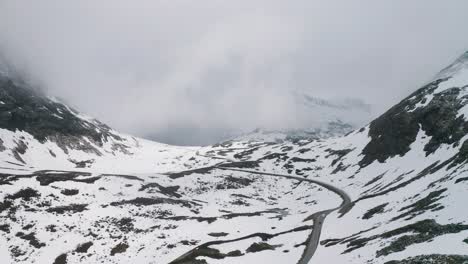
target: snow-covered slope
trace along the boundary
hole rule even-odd
[[[379,263],[400,264],[423,263],[466,263],[468,259],[468,212],[464,206],[468,191],[468,80],[467,53],[431,82],[422,87],[366,126],[342,137],[322,139],[302,138],[281,141],[241,138],[206,147],[191,148],[168,146],[123,135],[58,103],[47,100],[56,109],[69,113],[67,120],[74,120],[83,125],[79,135],[55,128],[40,137],[35,129],[28,131],[24,125],[19,131],[2,123],[2,173],[0,182],[0,263],[327,263]],[[14,105],[8,112],[23,110],[24,105]],[[72,138],[71,143],[56,138]],[[61,125],[59,117],[52,123]]]
[[[173,166],[168,164],[175,160],[179,160],[181,164],[187,162],[184,158],[189,158],[196,148],[170,146],[122,134],[113,130],[104,124],[63,104],[56,99],[47,97],[23,83],[19,83],[0,75],[0,166],[31,170],[52,169],[70,169],[97,170],[101,172],[117,172],[121,173],[130,172],[152,172],[188,168],[182,165]]]

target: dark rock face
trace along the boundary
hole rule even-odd
[[[0,231],[2,231],[6,233],[9,233],[10,231],[10,226],[7,224],[3,224],[1,225],[0,226]]]
[[[129,247],[129,245],[125,243],[121,243],[117,245],[113,248],[112,249],[110,255],[113,256],[117,254],[118,254],[126,252],[126,251]]]
[[[384,203],[369,210],[364,214],[362,218],[365,219],[369,219],[373,217],[374,215],[383,213],[385,209],[385,208],[388,204],[389,203]]]
[[[18,232],[16,235],[16,236],[29,242],[30,245],[36,248],[40,248],[46,246],[46,244],[41,242],[36,238],[35,233],[24,234],[23,232]]]
[[[0,106],[0,127],[12,131],[18,130],[27,132],[32,135],[40,142],[51,140],[57,143],[65,152],[69,148],[84,150],[89,152],[100,153],[89,142],[82,140],[83,136],[87,138],[97,145],[100,146],[110,138],[119,139],[121,138],[112,133],[110,128],[96,120],[89,121],[79,118],[76,111],[60,103],[54,101],[48,98],[39,92],[30,88],[25,84],[16,83],[6,77],[0,76],[0,99],[3,103]]]
[[[141,187],[139,190],[140,191],[144,191],[148,189],[157,188],[158,188],[161,193],[165,195],[178,198],[182,197],[182,195],[176,192],[179,190],[180,186],[168,186],[166,187],[161,185],[157,183],[150,183],[142,186]]]
[[[456,165],[461,164],[467,161],[468,159],[468,140],[466,140],[462,145],[458,153],[454,158],[452,165]]]
[[[468,256],[452,255],[439,255],[433,254],[435,255],[425,255],[414,257],[408,258],[404,260],[398,261],[391,261],[384,263],[387,264],[423,264],[427,263],[436,264],[463,264],[468,262]]]
[[[67,196],[71,196],[76,195],[79,193],[79,190],[75,189],[65,189],[61,191],[62,194]]]
[[[246,178],[236,177],[230,176],[226,176],[225,179],[216,186],[216,189],[237,189],[242,188],[248,186],[254,182],[253,180]]]
[[[15,158],[15,159],[24,164],[25,164],[25,162],[21,156],[22,155],[26,153],[26,151],[28,148],[26,144],[23,140],[21,140],[15,143],[17,144],[16,146],[12,151]]]
[[[348,253],[365,246],[369,242],[377,239],[386,238],[386,239],[399,236],[388,245],[376,252],[376,257],[386,256],[392,253],[404,251],[409,246],[415,244],[424,243],[433,239],[436,237],[448,234],[458,233],[465,230],[468,230],[468,225],[460,224],[449,224],[443,225],[439,224],[433,219],[427,219],[380,234],[369,237],[356,237],[345,239],[339,239],[337,243],[348,243],[347,248],[343,253]]]
[[[190,208],[194,205],[196,205],[196,203],[190,201],[174,199],[155,197],[156,198],[139,197],[131,200],[125,200],[117,202],[113,202],[109,204],[112,206],[132,205],[137,206],[147,206],[159,204],[175,204],[180,205],[184,207]]]
[[[62,254],[60,255],[55,259],[54,264],[66,264],[67,262],[67,254]]]
[[[69,181],[89,183],[93,183],[98,180],[101,178],[97,176],[95,177],[91,177],[76,179],[77,178],[81,176],[88,176],[92,175],[90,173],[74,172],[64,172],[44,171],[34,172],[34,176],[36,176],[36,180],[39,181],[41,186],[46,186],[52,183],[56,182]]]
[[[372,139],[363,150],[364,157],[359,164],[362,168],[376,161],[383,162],[387,159],[398,155],[403,156],[410,150],[410,145],[415,141],[420,128],[431,138],[424,148],[426,155],[433,153],[439,148],[441,144],[460,144],[460,139],[468,133],[468,122],[464,121],[464,116],[458,116],[458,110],[466,104],[465,96],[459,98],[460,91],[468,88],[467,86],[463,87],[454,87],[433,95],[432,99],[428,104],[426,101],[426,96],[433,93],[438,87],[442,83],[449,79],[440,79],[423,87],[393,107],[381,116],[373,121],[370,125],[369,135]],[[417,108],[418,103],[427,103],[427,105]]]
[[[96,161],[94,159],[78,161],[71,159],[68,160],[76,165],[76,168],[86,168],[88,167]]]
[[[408,206],[401,208],[399,212],[406,211],[391,220],[396,220],[401,218],[412,219],[428,210],[435,211],[443,209],[443,205],[436,203],[444,197],[442,194],[448,189],[443,189],[431,192],[429,195],[423,198]]]
[[[87,204],[71,204],[71,205],[52,207],[47,209],[46,211],[50,213],[62,214],[67,213],[77,213],[86,210]]]
[[[6,149],[4,145],[4,143],[2,139],[0,137],[0,152],[7,150]]]
[[[28,201],[32,199],[33,198],[38,197],[40,196],[39,192],[31,188],[25,188],[27,189],[23,189],[12,195],[10,195],[6,196],[6,199],[14,200],[18,199],[22,199]]]
[[[77,247],[75,251],[78,253],[87,253],[89,249],[93,244],[93,242],[85,242],[87,243],[81,244]]]
[[[4,211],[8,210],[13,205],[12,202],[7,200],[8,201],[0,202],[0,213],[2,213]]]
[[[208,233],[209,236],[216,237],[224,237],[230,234],[223,232],[214,232],[212,233]]]
[[[248,248],[247,248],[246,252],[248,253],[252,253],[259,252],[267,250],[275,250],[275,246],[273,246],[267,243],[261,242],[259,243],[254,243]]]

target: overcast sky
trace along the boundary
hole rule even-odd
[[[171,143],[188,144],[208,143],[217,140],[221,133],[237,129],[249,130],[258,127],[277,127],[288,126],[295,107],[289,95],[294,91],[301,91],[324,99],[349,97],[361,99],[373,106],[374,113],[379,113],[428,81],[436,73],[468,48],[468,36],[466,29],[468,22],[468,1],[393,0],[389,1],[306,0],[294,1],[255,0],[237,1],[192,1],[170,0],[126,1],[120,0],[38,1],[0,0],[0,54],[33,83],[42,87],[52,94],[63,98],[79,109],[96,117],[122,131]]]

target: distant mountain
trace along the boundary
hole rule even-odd
[[[344,135],[354,130],[356,128],[352,125],[338,120],[322,124],[314,128],[302,129],[293,129],[273,130],[257,129],[249,133],[234,137],[226,141],[246,141],[269,142],[273,142],[294,141],[303,140],[326,139],[332,137],[336,137]]]
[[[366,124],[370,120],[372,115],[371,106],[358,99],[347,98],[335,99],[324,99],[316,97],[303,93],[295,93],[294,94],[297,110],[295,111],[301,115],[299,117],[301,121],[299,127],[284,127],[275,129],[263,128],[258,128],[253,131],[243,132],[245,133],[238,132],[236,136],[232,136],[224,141],[234,140],[253,141],[266,141],[270,142],[285,141],[294,141],[304,139],[324,139],[334,137],[342,136]]]
[[[0,263],[169,263],[173,264],[204,263],[344,263],[397,264],[442,263],[463,264],[468,262],[468,212],[465,207],[468,185],[468,52],[429,82],[368,124],[343,136],[329,137],[336,130],[348,130],[348,124],[336,121],[334,128],[322,135],[306,136],[304,131],[284,131],[274,132],[261,130],[207,147],[180,147],[165,145],[120,134],[107,126],[4,76],[0,84],[0,249]],[[352,111],[366,112],[367,107],[359,102],[335,103],[300,95],[304,108],[319,109],[325,124],[334,124],[336,113]]]
[[[151,132],[145,136],[156,141],[160,140],[164,142],[172,144],[193,145],[208,145],[218,142],[241,139],[246,140],[250,139],[255,140],[296,140],[300,138],[308,139],[313,138],[324,138],[341,136],[359,127],[366,125],[373,117],[372,107],[361,100],[350,98],[329,98],[325,99],[313,96],[303,92],[290,92],[292,102],[287,110],[291,116],[290,120],[286,120],[270,123],[272,124],[262,126],[260,123],[257,127],[231,127],[227,128],[219,127],[206,127],[201,124],[169,124],[166,129],[161,129],[156,133]]]

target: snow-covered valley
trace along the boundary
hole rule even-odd
[[[0,263],[331,263],[466,263],[468,259],[468,212],[464,206],[468,188],[468,70],[466,53],[432,82],[422,87],[366,126],[340,137],[322,138],[287,138],[243,137],[206,147],[183,147],[166,145],[122,134],[58,102],[34,93],[3,77],[0,84]]]

